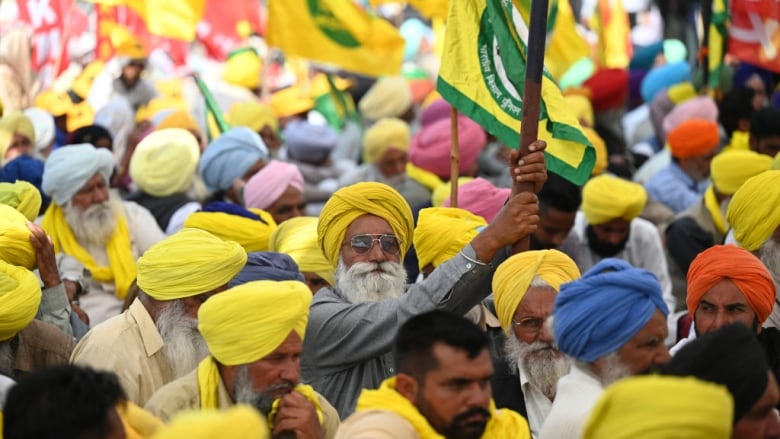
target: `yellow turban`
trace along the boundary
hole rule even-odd
[[[407,177],[419,183],[431,191],[438,187],[442,182],[441,178],[431,172],[418,167],[409,161],[406,165],[406,173]]]
[[[407,123],[397,118],[386,118],[381,119],[369,128],[365,133],[363,139],[363,149],[364,161],[367,163],[374,163],[378,162],[390,147],[406,152],[409,148],[410,138],[410,131]]]
[[[644,188],[640,185],[611,175],[601,175],[593,178],[586,183],[583,189],[583,197],[582,210],[588,223],[594,225],[602,224],[618,218],[630,221],[637,217],[643,210],[647,200],[647,195]]]
[[[305,93],[297,86],[292,86],[275,92],[272,96],[270,105],[277,118],[287,117],[306,112],[314,108],[315,102],[309,94]]]
[[[176,128],[170,128],[152,132],[139,143],[132,156],[129,167],[129,171],[133,180],[140,189],[153,196],[161,197],[184,192],[189,188],[193,180],[200,155],[199,146],[194,136],[187,130]]]
[[[250,208],[249,211],[260,217],[263,221],[229,213],[212,211],[199,211],[188,216],[184,223],[184,227],[194,228],[204,230],[224,240],[234,241],[240,244],[246,252],[269,251],[269,241],[271,234],[277,226],[272,216],[267,212],[260,209]]]
[[[334,270],[330,263],[325,257],[317,242],[317,225],[318,219],[314,217],[296,217],[285,221],[276,228],[270,238],[270,251],[288,254],[297,264],[301,272],[313,272],[328,282],[331,286],[335,285]]]
[[[126,57],[130,59],[145,59],[148,55],[147,50],[138,38],[130,33],[126,31],[124,32],[114,32],[111,37],[115,50],[116,56]]]
[[[412,95],[411,90],[407,82],[404,78],[400,77],[385,77],[378,80],[367,92],[360,100],[358,104],[359,112],[364,119],[375,121],[387,117],[399,117],[405,114],[412,106]]]
[[[0,341],[8,340],[22,330],[33,320],[38,310],[41,299],[41,290],[38,278],[30,271],[22,267],[15,266],[0,259]]]
[[[780,154],[777,154],[774,159],[773,161],[770,169],[775,170],[780,170]]]
[[[442,182],[434,188],[431,197],[433,207],[440,207],[445,201],[451,197],[451,182]],[[458,188],[467,183],[474,180],[474,177],[458,177]]]
[[[711,163],[711,177],[713,184],[718,192],[725,195],[733,195],[746,180],[769,169],[772,161],[771,157],[748,150],[737,150],[733,149],[724,151],[715,156]]]
[[[0,168],[4,163],[4,159],[5,155],[10,147],[11,142],[13,133],[6,129],[0,126]],[[0,107],[0,111],[2,110]]]
[[[37,188],[27,181],[18,180],[14,183],[8,183],[4,182],[0,183],[0,204],[4,204],[14,208],[21,213],[30,221],[34,221],[38,216],[42,202],[41,195]]]
[[[200,127],[193,117],[187,111],[175,111],[160,121],[160,122],[155,128],[159,130],[171,128],[176,128],[190,130],[194,131],[201,135],[202,131]]]
[[[386,220],[401,243],[401,260],[411,244],[414,225],[411,209],[406,201],[396,190],[385,184],[373,182],[363,182],[342,188],[333,194],[323,208],[321,212],[317,230],[319,244],[332,266],[336,268],[340,255],[340,251],[347,229],[352,222],[363,215],[374,215]]]
[[[198,312],[198,327],[208,346],[211,354],[220,364],[231,366],[247,364],[260,360],[276,350],[293,330],[303,339],[309,314],[309,306],[313,297],[310,290],[304,283],[297,281],[253,281],[232,288],[211,298],[202,305]]]
[[[12,207],[5,204],[0,204],[0,259],[9,263],[21,266],[31,270],[37,268],[37,260],[35,251],[30,240],[31,232],[26,225],[27,219],[18,211]]]
[[[260,77],[262,66],[262,62],[258,54],[252,49],[248,48],[244,48],[231,53],[224,65],[223,78],[225,82],[252,90],[260,87]]]
[[[247,127],[258,133],[264,126],[270,126],[274,131],[278,131],[278,120],[271,107],[267,105],[257,102],[237,102],[231,107],[229,112],[226,116],[227,121],[232,127],[241,126]]]
[[[42,92],[35,97],[34,102],[34,106],[44,110],[56,117],[65,115],[69,109],[73,104],[69,97],[66,93],[60,93],[50,89]]]
[[[102,72],[105,65],[102,61],[93,61],[85,67],[77,77],[76,77],[71,85],[71,89],[82,99],[86,99],[90,91],[95,78]]]
[[[34,127],[30,119],[22,112],[13,112],[0,119],[0,128],[3,128],[12,133],[18,133],[28,138],[34,146],[36,138]]]
[[[592,411],[584,429],[583,439],[658,439],[675,438],[698,439],[728,439],[732,435],[733,399],[726,387],[689,377],[651,376],[639,376],[622,380],[609,387],[601,396]]]
[[[592,105],[588,97],[578,94],[570,94],[564,96],[565,102],[568,109],[571,114],[575,115],[578,120],[586,121],[585,122],[589,128],[594,126],[594,114]]]
[[[547,283],[557,292],[562,284],[576,280],[581,276],[579,269],[573,260],[565,254],[557,250],[541,250],[537,251],[527,251],[516,254],[500,264],[493,277],[492,287],[497,315],[502,326],[507,332],[511,327],[511,322],[516,310],[530,286],[534,277],[538,276]]]
[[[225,285],[244,267],[247,259],[246,253],[237,243],[223,240],[205,231],[185,228],[154,245],[138,259],[137,282],[139,288],[153,298],[164,301],[185,298],[205,293]]]
[[[417,225],[414,231],[414,245],[417,255],[420,270],[429,265],[435,267],[452,258],[475,237],[479,234],[481,227],[487,226],[485,219],[463,209],[448,207],[433,207],[420,210]]]
[[[95,115],[94,111],[87,101],[72,105],[67,111],[67,115],[66,126],[69,133],[78,129],[92,124],[94,120]]]
[[[729,203],[727,214],[727,221],[732,226],[737,243],[742,247],[750,251],[757,251],[780,225],[780,174],[780,170],[768,170],[749,179],[736,192]]]
[[[594,129],[587,127],[583,128],[583,132],[594,147],[594,150],[596,154],[596,160],[591,173],[592,176],[601,175],[608,168],[608,152],[605,141],[603,139]]]
[[[228,437],[232,439],[270,439],[270,431],[265,420],[256,409],[246,405],[238,405],[226,410],[206,410],[183,412],[175,417],[165,428],[153,436],[152,439],[210,439],[218,437]]]

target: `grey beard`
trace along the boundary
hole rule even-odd
[[[168,302],[159,315],[155,323],[164,343],[163,352],[171,368],[174,379],[181,377],[192,371],[197,367],[199,362],[209,354],[208,346],[197,328],[197,319],[185,315],[183,303],[177,299]]]
[[[567,356],[556,349],[550,344],[540,340],[530,344],[520,341],[511,331],[507,337],[504,348],[505,358],[513,367],[513,372],[517,373],[522,364],[523,370],[527,373],[529,383],[543,394],[551,401],[555,398],[558,380],[569,372],[571,363]]]
[[[255,391],[252,382],[247,365],[238,366],[234,381],[233,388],[234,399],[237,404],[247,404],[252,406],[266,416],[270,415],[274,401],[279,397],[273,395],[280,390],[286,390],[286,393],[292,392],[296,384],[286,381],[272,385],[261,391]]]
[[[603,357],[603,362],[601,370],[601,377],[602,385],[606,387],[622,379],[630,376],[631,374],[630,368],[621,360],[617,352],[613,352]]]
[[[65,218],[71,230],[76,238],[80,243],[96,245],[101,247],[106,245],[114,234],[117,222],[116,217],[122,206],[112,198],[102,203],[93,205],[83,210],[69,202],[63,208]]]
[[[771,274],[777,287],[780,288],[780,244],[774,241],[771,236],[761,247],[759,251],[760,259],[767,268]]]
[[[358,262],[347,268],[340,257],[335,274],[335,281],[338,288],[349,302],[354,303],[373,302],[400,297],[405,292],[406,272],[401,263],[393,262],[372,263],[368,262]],[[381,273],[374,272],[377,268],[382,269]]]
[[[6,376],[11,378],[15,378],[15,355],[12,344],[13,337],[12,339],[5,341],[0,343],[0,373]]]

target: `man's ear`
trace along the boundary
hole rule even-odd
[[[413,403],[416,403],[418,393],[420,389],[420,384],[413,376],[402,373],[396,374],[396,383],[395,387],[397,392],[399,393],[405,398]]]

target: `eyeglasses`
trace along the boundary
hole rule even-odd
[[[349,242],[350,247],[358,254],[363,254],[369,252],[373,247],[375,242],[379,242],[380,247],[383,252],[392,255],[398,255],[400,252],[400,242],[395,235],[387,234],[361,234],[352,237]]]
[[[535,317],[527,317],[529,318],[524,318],[519,321],[512,320],[512,325],[516,328],[522,332],[529,333],[538,333],[542,328],[546,320],[541,318]]]

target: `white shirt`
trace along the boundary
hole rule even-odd
[[[529,382],[528,376],[521,362],[518,367],[519,371],[519,376],[525,403],[527,414],[527,418],[531,431],[532,439],[538,439],[545,420],[550,412],[553,403],[545,395]]]
[[[582,437],[583,430],[592,409],[598,399],[605,389],[597,376],[584,368],[578,363],[574,362],[569,373],[560,379],[558,383],[556,397],[549,414],[542,428],[539,439],[578,439]]]

